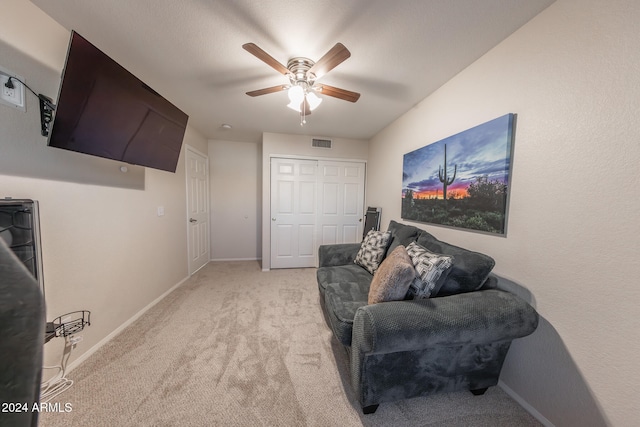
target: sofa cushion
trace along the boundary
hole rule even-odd
[[[407,252],[411,259],[417,273],[417,277],[413,281],[408,290],[408,297],[414,299],[430,298],[438,294],[440,289],[446,280],[450,272],[454,261],[453,257],[445,255],[432,253],[425,248],[413,242],[407,248]]]
[[[372,279],[368,295],[368,304],[372,304],[390,301],[398,301],[404,299],[411,284],[416,277],[416,271],[412,262],[404,246],[400,245],[389,254],[383,261]]]
[[[484,254],[472,251],[443,242],[426,232],[422,232],[416,243],[424,247],[430,251],[441,254],[452,256],[454,260],[451,270],[440,290],[436,296],[444,296],[473,291],[480,289],[495,265],[494,259]]]
[[[357,264],[366,269],[369,273],[374,274],[375,270],[378,268],[384,257],[391,238],[391,233],[373,230],[370,230],[363,241],[354,261]]]
[[[340,283],[331,283],[326,286],[325,293],[325,308],[328,315],[330,326],[335,336],[343,345],[350,346],[352,337],[353,323],[356,311],[361,307],[367,305],[369,287],[369,283],[347,282]]]
[[[416,241],[419,235],[421,230],[415,227],[401,224],[393,220],[391,220],[387,230],[392,233],[392,239],[388,248],[387,253],[391,253],[397,246],[402,245],[406,247],[411,243]]]
[[[347,265],[327,267],[320,267],[317,271],[317,278],[319,289],[323,298],[328,284],[350,282],[361,283],[368,286],[372,279],[372,275],[358,265],[352,263]]]

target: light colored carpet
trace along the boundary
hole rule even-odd
[[[375,414],[363,415],[346,379],[349,366],[345,352],[333,338],[320,309],[314,269],[274,270],[262,273],[258,262],[214,262],[209,264],[69,374],[75,385],[53,401],[73,405],[70,413],[41,413],[40,426],[388,426],[540,426],[538,422],[499,388],[494,386],[483,396],[476,397],[467,392],[444,394],[392,403],[382,403]]]

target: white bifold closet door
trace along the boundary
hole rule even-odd
[[[271,268],[296,268],[317,266],[317,248],[323,244],[361,242],[363,224],[365,163],[351,162],[271,158]]]
[[[285,268],[308,267],[315,266],[315,228],[317,213],[317,162],[312,160],[283,159],[273,158],[271,162],[271,268]]]

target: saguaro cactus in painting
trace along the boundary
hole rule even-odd
[[[454,167],[454,172],[452,177],[448,177],[447,164],[447,146],[448,145],[444,144],[444,167],[439,166],[439,172],[438,176],[441,183],[443,183],[443,200],[447,201],[447,187],[452,184],[455,178],[457,171],[457,163]]]

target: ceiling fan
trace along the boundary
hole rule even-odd
[[[301,116],[301,126],[306,122],[305,116],[310,114],[323,100],[315,94],[318,93],[355,103],[361,95],[357,93],[317,82],[322,76],[350,57],[350,52],[343,44],[338,43],[325,54],[321,59],[316,62],[304,57],[296,57],[289,59],[286,67],[279,62],[259,47],[253,43],[245,43],[243,48],[274,69],[289,78],[289,84],[280,85],[248,92],[245,94],[254,97],[287,90],[290,102],[287,106],[299,112]]]

